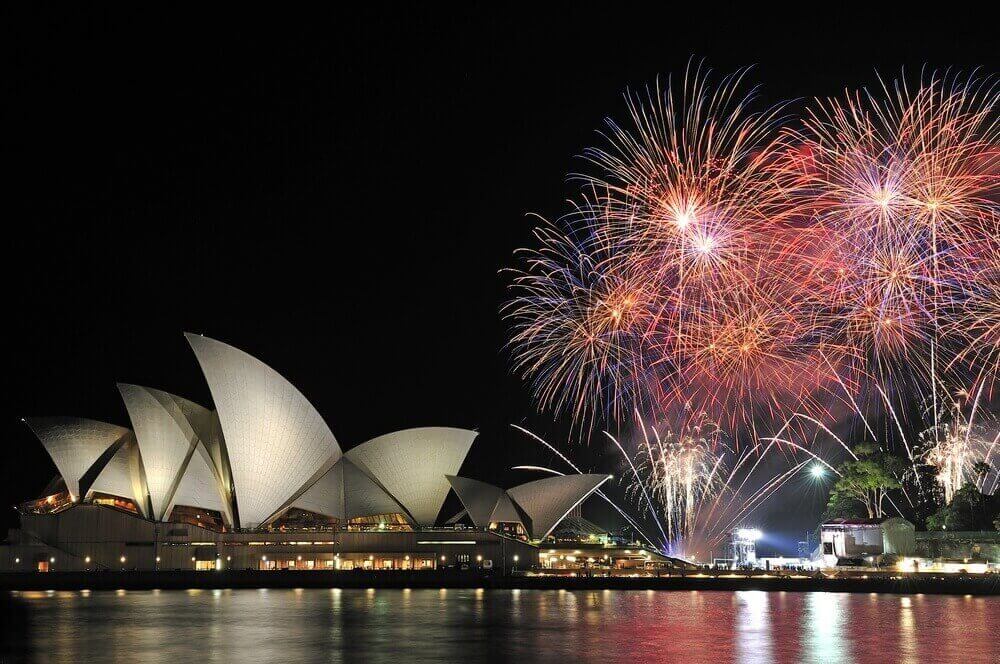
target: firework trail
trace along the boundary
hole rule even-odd
[[[636,455],[633,479],[626,494],[635,499],[642,493],[653,497],[666,522],[667,538],[664,549],[674,554],[699,558],[707,555],[729,537],[731,531],[745,520],[808,465],[818,463],[838,473],[830,463],[804,446],[773,438],[739,450],[726,443],[722,429],[702,413],[676,425],[676,429],[649,426],[639,419],[637,428],[643,433]],[[780,442],[791,452],[782,464],[765,463],[765,459]]]
[[[670,543],[689,540],[694,533],[697,507],[705,497],[718,491],[722,482],[718,472],[724,457],[715,451],[718,447],[717,440],[721,433],[715,425],[706,421],[699,421],[687,427],[678,434],[668,430],[662,434],[655,428],[650,431],[645,426],[641,427],[644,438],[636,454],[635,473],[639,479],[630,486],[630,494],[634,497],[642,491],[658,501],[666,521],[666,535]]]

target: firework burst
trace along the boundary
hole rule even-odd
[[[996,242],[996,226],[998,157],[997,90],[990,79],[931,73],[911,88],[902,78],[873,92],[857,92],[814,104],[798,130],[785,130],[797,148],[795,160],[789,160],[789,181],[812,206],[814,227],[828,239],[820,264],[827,266],[824,331],[832,344],[844,348],[854,370],[889,384],[897,382],[929,391],[937,376],[941,360],[954,350],[949,326],[969,294],[980,292],[984,273],[997,256],[969,256]]]
[[[701,418],[697,423],[683,428],[679,434],[667,430],[662,433],[656,428],[641,427],[644,439],[639,445],[634,466],[637,481],[630,486],[629,493],[641,503],[643,499],[657,501],[663,514],[668,542],[673,543],[689,541],[695,533],[695,524],[698,508],[703,498],[718,491],[722,482],[718,470],[724,458],[716,452],[721,431],[712,423]]]
[[[616,420],[632,408],[643,404],[646,397],[644,341],[655,293],[647,282],[621,265],[611,247],[574,239],[551,224],[535,230],[539,248],[521,252],[525,268],[514,275],[514,287],[519,296],[505,307],[505,316],[512,322],[513,334],[510,341],[516,370],[531,382],[540,406],[569,414],[574,421],[589,426],[599,414]],[[576,218],[591,219],[595,213],[593,206],[585,205],[576,210]]]
[[[633,260],[649,259],[655,276],[679,285],[687,277],[696,282],[727,274],[718,267],[735,263],[752,249],[757,235],[787,214],[789,199],[774,184],[775,152],[781,147],[774,131],[782,119],[782,106],[755,113],[756,93],[741,94],[746,68],[724,78],[717,87],[710,84],[710,70],[690,66],[679,85],[655,86],[641,94],[626,93],[629,122],[623,125],[609,119],[604,132],[605,146],[587,149],[585,157],[598,173],[576,176],[607,195],[606,227],[634,253]]]
[[[785,173],[779,151],[786,149],[776,131],[782,109],[752,112],[755,96],[738,94],[747,70],[739,71],[712,88],[707,69],[691,68],[680,85],[649,89],[644,96],[628,94],[629,124],[608,121],[604,147],[587,150],[586,157],[600,174],[577,176],[587,182],[588,194],[572,214],[538,231],[539,248],[522,253],[523,267],[514,278],[515,299],[504,309],[515,330],[511,340],[515,369],[532,383],[539,403],[589,422],[602,416],[619,423],[634,407],[670,410],[679,402],[734,426],[753,423],[772,411],[779,400],[796,400],[808,395],[820,364],[807,362],[814,342],[808,288],[813,266],[799,254],[815,250],[810,232],[793,223],[799,202],[783,185]]]
[[[977,278],[968,285],[969,289],[958,313],[952,319],[947,331],[948,338],[959,340],[957,353],[949,366],[950,370],[956,365],[966,368],[973,376],[973,389],[978,385],[985,387],[985,400],[997,397],[995,390],[997,380],[1000,376],[1000,216],[994,214],[992,228],[979,243],[968,245],[965,260],[975,271]]]
[[[933,468],[935,478],[943,493],[944,504],[950,504],[956,492],[967,483],[972,482],[980,492],[993,494],[1000,479],[1000,468],[996,468],[1000,455],[1000,431],[991,426],[987,416],[978,418],[981,392],[972,398],[964,391],[960,391],[951,403],[936,419],[939,423],[919,434],[923,452],[921,460]]]

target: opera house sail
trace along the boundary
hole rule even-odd
[[[203,336],[187,334],[186,338],[194,351],[208,383],[219,416],[233,474],[240,527],[253,528],[264,522],[300,488],[324,473],[341,457],[341,450],[329,427],[316,410],[295,387],[267,365],[239,349]]]
[[[214,401],[209,407],[155,388],[123,383],[117,385],[132,428],[74,417],[32,417],[24,419],[53,460],[58,474],[42,498],[18,506],[22,527],[7,540],[7,567],[37,565],[38,569],[109,569],[121,565],[144,569],[219,569],[226,565],[259,569],[435,568],[498,555],[502,561],[538,559],[532,543],[546,539],[560,521],[609,478],[603,474],[552,477],[505,489],[458,475],[478,433],[454,427],[418,427],[377,436],[344,452],[326,421],[300,391],[274,369],[240,349],[206,336],[186,334]],[[471,526],[437,524],[450,492],[455,493]]]

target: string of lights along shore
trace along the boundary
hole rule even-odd
[[[772,494],[800,472],[841,477],[847,470],[825,460],[824,449],[856,463],[881,457],[901,463],[896,500],[885,489],[861,496],[870,518],[934,510],[971,483],[980,493],[994,493],[1000,480],[997,381],[1000,364],[1000,140],[997,77],[985,71],[927,70],[880,77],[873,86],[765,107],[748,68],[721,77],[693,59],[686,70],[625,93],[627,114],[606,121],[570,177],[580,192],[564,215],[536,226],[534,243],[513,257],[511,295],[501,310],[509,323],[512,368],[530,386],[539,409],[572,420],[576,442],[609,438],[622,454],[630,496],[658,529],[649,535],[674,552],[694,554],[721,542]],[[762,460],[774,454],[788,461],[776,471]]]

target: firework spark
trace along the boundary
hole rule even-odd
[[[833,466],[820,456],[802,446],[775,438],[760,441],[752,447],[737,449],[726,443],[723,431],[702,413],[678,425],[676,430],[651,427],[638,420],[638,429],[642,432],[628,493],[642,507],[643,497],[652,510],[651,500],[656,502],[656,510],[666,522],[665,551],[698,559],[707,555],[729,537],[731,531],[750,516],[781,488],[811,464],[818,462],[837,474]],[[782,442],[790,453],[778,464],[774,453]]]

